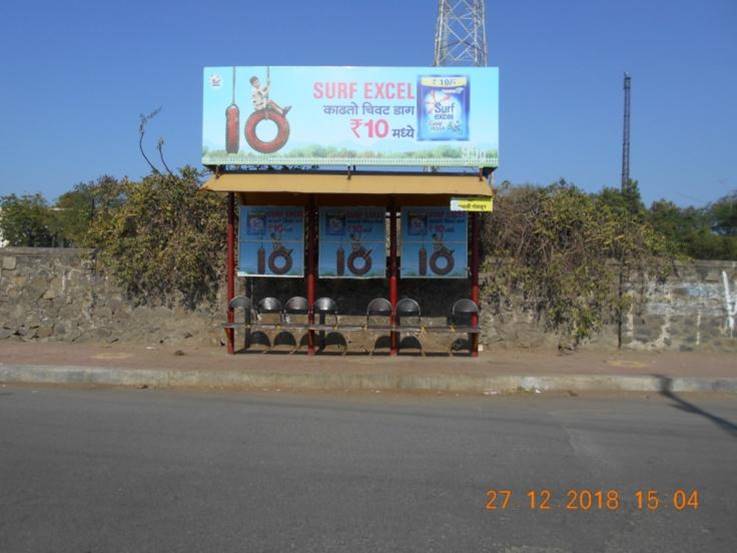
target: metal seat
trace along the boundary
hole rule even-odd
[[[375,298],[369,302],[366,312],[365,332],[371,337],[371,348],[368,353],[372,356],[376,348],[379,338],[374,338],[374,336],[383,335],[387,333],[391,333],[392,327],[387,320],[380,324],[375,323],[375,319],[379,317],[384,318],[390,318],[393,312],[393,309],[390,301],[384,298]],[[390,341],[389,345],[391,346],[391,336],[389,335]]]
[[[397,320],[400,321],[402,317],[407,317],[405,318],[414,317],[421,318],[421,310],[417,301],[413,299],[404,297],[397,302],[396,312]]]
[[[234,311],[234,321],[225,323],[223,327],[226,333],[226,339],[229,339],[228,332],[230,330],[234,331],[239,328],[244,328],[244,349],[248,349],[250,338],[250,327],[253,315],[253,309],[251,300],[246,296],[240,295],[231,299],[228,305],[229,309]],[[238,309],[243,309],[243,319],[239,321],[236,314]]]
[[[339,336],[343,341],[336,340],[342,347],[342,354],[347,353],[347,343],[342,335],[336,332],[339,323],[338,316],[338,307],[336,301],[329,297],[322,297],[317,299],[313,305],[313,311],[318,317],[318,323],[312,327],[319,332],[319,339],[320,349],[323,350],[326,346],[327,338],[330,337],[334,339]],[[327,316],[333,316],[333,324],[329,325],[327,322]]]
[[[338,310],[337,303],[332,298],[326,297],[321,297],[316,300],[313,306],[314,312],[319,315],[321,325],[326,324],[325,320],[328,315],[332,315],[334,318],[334,326],[337,326],[338,322]]]
[[[229,309],[238,309],[236,308],[250,309],[252,304],[250,299],[246,296],[241,295],[237,296],[230,300],[229,305]]]
[[[277,298],[273,297],[265,297],[258,302],[257,307],[257,312],[259,315],[266,314],[277,313],[281,314],[283,308],[281,302]]]
[[[462,321],[470,326],[473,315],[478,315],[479,311],[478,305],[473,300],[466,298],[455,301],[452,306],[450,318],[451,324],[455,325]]]
[[[309,305],[307,299],[300,296],[296,296],[291,298],[285,303],[284,308],[284,313],[288,315],[291,314],[307,314],[309,310]]]
[[[401,336],[403,333],[408,334],[413,337],[417,344],[421,354],[424,355],[423,345],[420,336],[424,331],[422,324],[421,311],[419,303],[415,300],[410,298],[402,298],[397,304],[395,312],[396,330],[398,334],[398,345],[401,350],[402,339]],[[416,319],[416,324],[412,324],[412,319]]]
[[[235,311],[242,308],[244,312],[244,317],[243,322],[226,323],[222,326],[226,329],[238,328],[245,326],[250,323],[252,311],[252,304],[249,297],[244,296],[236,296],[228,303],[229,310]]]
[[[309,327],[308,312],[309,314],[309,304],[306,298],[300,296],[296,296],[287,300],[284,305],[283,317],[284,323],[284,327],[295,331],[306,331]],[[289,352],[292,353],[299,350],[306,341],[304,332],[302,336],[293,336],[294,342],[294,348]],[[295,320],[299,317],[299,321]]]
[[[479,307],[475,302],[467,298],[463,298],[453,302],[448,320],[448,331],[453,334],[466,334],[469,353],[473,347],[473,340],[472,335],[479,333],[478,324],[473,324],[473,318],[479,314]],[[450,342],[449,346],[448,353],[452,355],[454,347],[461,339],[457,338]]]
[[[264,297],[258,303],[256,309],[257,323],[251,326],[255,329],[260,329],[260,331],[268,340],[268,346],[265,352],[271,351],[275,344],[276,335],[278,335],[278,330],[282,323],[283,309],[281,301],[274,297]],[[275,337],[270,337],[266,334],[265,330],[277,330]]]
[[[383,316],[387,317],[391,315],[393,310],[391,304],[388,299],[382,298],[375,298],[369,302],[366,313],[367,319],[367,326],[369,323],[369,318],[375,316]]]

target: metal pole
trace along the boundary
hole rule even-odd
[[[390,316],[390,323],[393,327],[396,319],[394,313],[398,300],[398,283],[397,250],[397,209],[393,197],[390,201],[389,213],[390,221],[390,250],[389,283],[389,294],[392,307],[392,312]],[[397,355],[398,351],[398,337],[396,332],[392,331],[390,335],[391,343],[390,355]]]
[[[478,307],[480,298],[479,277],[479,234],[478,215],[475,211],[470,214],[471,222],[471,299]],[[478,341],[479,335],[475,333],[470,335],[471,349],[471,357],[478,357]],[[478,328],[479,321],[478,314],[473,314],[471,318],[471,324],[473,328]]]
[[[622,160],[621,193],[625,200],[629,201],[630,183],[630,103],[631,77],[625,72],[624,77],[624,114],[623,137]],[[624,293],[624,276],[626,257],[626,253],[623,249],[620,253],[619,265],[618,300],[619,304],[617,322],[617,341],[618,349],[621,349],[623,344],[623,325],[622,300]],[[629,219],[631,206],[627,203],[625,216],[626,218],[624,231],[629,233]]]
[[[621,189],[622,193],[629,191],[630,169],[630,106],[631,84],[631,78],[626,72],[624,75],[624,114],[623,137],[622,164]]]
[[[311,195],[307,209],[308,236],[307,261],[307,271],[306,276],[308,308],[308,324],[313,325],[315,321],[314,313],[315,293],[316,289],[315,272],[315,252],[317,228],[314,197]],[[308,355],[315,355],[315,334],[313,330],[308,330]]]
[[[234,224],[235,214],[235,194],[231,191],[228,195],[227,228],[227,259],[226,264],[227,286],[227,323],[234,323],[234,311],[229,304],[235,295],[235,228]],[[234,354],[234,329],[230,328],[226,330],[227,340],[227,350],[229,354]]]

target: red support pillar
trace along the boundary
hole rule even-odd
[[[314,310],[314,306],[316,291],[316,280],[315,269],[316,251],[317,221],[314,197],[310,197],[307,209],[307,233],[308,237],[307,244],[306,292],[308,304],[308,321],[311,325],[315,323]],[[315,332],[312,330],[308,330],[308,355],[315,355]]]
[[[470,214],[471,220],[471,298],[478,306],[480,293],[479,282],[479,264],[480,260],[479,247],[479,228],[478,215],[475,211]],[[478,357],[478,345],[479,335],[475,333],[470,335],[471,345],[471,357]],[[474,314],[471,319],[471,326],[477,329],[479,321],[478,314]]]
[[[398,300],[398,281],[397,252],[397,211],[394,198],[391,198],[389,209],[390,225],[390,247],[389,270],[389,297],[392,307],[392,313],[390,317],[390,324],[395,324],[394,308],[395,310]],[[398,336],[396,332],[391,332],[390,336],[391,344],[390,355],[397,355],[398,349]]]
[[[235,295],[235,198],[235,194],[231,191],[228,195],[227,228],[227,246],[226,265],[227,287],[227,323],[234,323],[234,310],[230,307],[230,303]],[[227,350],[229,354],[234,354],[234,329],[230,328],[226,330],[227,340]]]

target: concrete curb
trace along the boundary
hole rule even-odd
[[[483,376],[462,374],[425,374],[421,375],[383,374],[317,373],[292,374],[276,373],[252,373],[234,370],[178,370],[101,367],[20,365],[0,364],[0,383],[89,384],[128,386],[146,386],[164,388],[191,387],[253,389],[391,391],[432,391],[491,394],[585,391],[613,392],[618,391],[647,392],[708,392],[737,393],[737,377],[672,377],[657,375],[560,375],[534,376],[508,375]]]

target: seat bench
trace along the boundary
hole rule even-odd
[[[387,335],[396,334],[401,342],[402,334],[414,336],[419,344],[420,352],[424,355],[423,347],[420,337],[425,334],[464,334],[469,336],[480,335],[480,327],[470,324],[474,316],[478,317],[478,306],[471,299],[460,299],[452,304],[447,325],[423,325],[420,306],[414,299],[404,298],[398,302],[396,310],[392,309],[391,303],[383,298],[376,298],[370,302],[366,312],[366,320],[364,324],[349,323],[341,324],[338,318],[337,304],[330,298],[319,298],[313,306],[314,313],[320,317],[320,323],[290,321],[292,317],[307,317],[310,312],[307,300],[301,297],[290,298],[283,307],[278,299],[271,297],[263,298],[254,310],[249,299],[244,296],[239,296],[230,301],[231,309],[244,308],[244,321],[223,323],[224,330],[244,329],[249,331],[302,332],[337,333],[362,332],[374,335]],[[376,317],[384,319],[394,317],[395,324],[375,323]],[[280,321],[272,322],[258,320],[269,315],[278,317]],[[301,340],[294,339],[295,347],[292,352],[297,351],[301,346]],[[328,315],[335,317],[332,324],[324,322]],[[273,340],[267,336],[270,345],[266,351],[270,351],[273,347]],[[347,352],[347,341],[343,340],[343,353]],[[374,342],[369,352],[373,354],[376,341]],[[450,352],[457,341],[454,341],[449,348]]]

